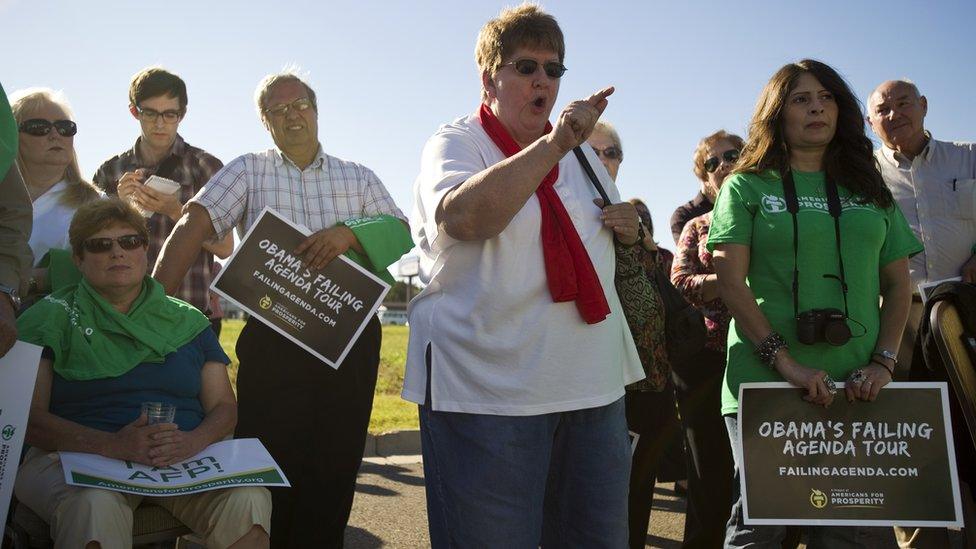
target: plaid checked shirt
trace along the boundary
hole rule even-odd
[[[181,184],[180,202],[184,204],[193,197],[222,166],[222,162],[201,149],[188,145],[181,137],[177,136],[170,155],[178,159],[171,174],[160,174]],[[174,296],[187,302],[205,312],[209,310],[209,287],[213,277],[211,270],[214,260],[212,253],[201,250]],[[108,194],[117,195],[117,183],[123,174],[138,169],[147,169],[147,176],[155,174],[159,167],[169,159],[161,161],[159,165],[150,166],[139,157],[138,150],[140,137],[133,148],[114,157],[102,164],[93,177],[93,182]],[[155,213],[148,220],[150,239],[148,254],[150,270],[166,239],[177,223],[164,214]]]
[[[204,207],[209,212],[213,226],[220,238],[236,226],[242,237],[267,205],[292,221],[315,231],[331,227],[344,220],[379,214],[387,214],[406,221],[406,217],[396,205],[378,177],[369,169],[359,164],[328,156],[321,148],[309,166],[302,170],[275,149],[242,155],[229,163],[190,201]]]

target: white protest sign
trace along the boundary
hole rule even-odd
[[[228,440],[214,443],[198,454],[188,459],[170,466],[158,468],[127,461],[113,459],[93,454],[69,452],[59,452],[67,484],[149,496],[177,496],[237,486],[291,486],[283,472],[257,438]]]
[[[33,344],[17,341],[7,354],[0,358],[0,524],[5,524],[20,459],[35,382],[42,348]]]

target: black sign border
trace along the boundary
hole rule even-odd
[[[943,421],[949,460],[955,518],[955,521],[867,520],[839,519],[764,519],[750,518],[746,486],[746,471],[743,448],[743,437],[740,431],[736,446],[733,450],[739,458],[740,491],[742,502],[744,524],[751,525],[844,526],[869,526],[938,527],[963,528],[962,508],[950,413],[949,412],[947,383],[941,382],[892,382],[884,387],[883,391],[911,389],[939,389],[941,397]],[[742,402],[744,391],[750,389],[798,389],[788,382],[755,382],[739,384],[738,402]],[[845,384],[837,382],[838,393],[834,398],[845,398],[844,393]],[[736,414],[737,424],[742,425],[741,417],[742,409],[740,405]]]
[[[377,276],[341,254],[335,260],[341,260],[361,273],[381,285],[383,290],[375,301],[352,337],[336,361],[332,361],[265,318],[262,314],[251,309],[216,287],[217,283],[229,269],[225,267],[232,262],[265,216],[269,215],[275,217],[306,236],[312,234],[311,230],[306,227],[296,224],[268,206],[265,206],[255,221],[250,227],[215,279],[211,283],[210,290],[223,297],[289,340],[314,356],[318,358],[334,369],[338,369],[370,320],[376,313],[390,289],[390,285]]]

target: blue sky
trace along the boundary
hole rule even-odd
[[[472,54],[479,28],[509,2],[389,1],[331,2],[132,1],[0,0],[0,19],[6,22],[2,42],[8,53],[0,61],[0,81],[8,92],[36,84],[64,90],[73,106],[80,131],[75,141],[83,173],[90,176],[101,162],[133,144],[139,128],[127,111],[127,86],[131,75],[144,66],[158,63],[181,75],[189,83],[189,113],[180,130],[185,139],[227,161],[243,153],[273,146],[257,117],[252,97],[256,83],[265,75],[293,62],[306,70],[319,99],[320,137],[328,153],[366,164],[378,173],[401,208],[409,215],[421,148],[439,124],[473,111],[479,102],[479,78]],[[862,101],[875,85],[888,78],[911,77],[929,99],[928,128],[940,139],[976,141],[972,25],[976,18],[976,1],[870,2],[857,0],[792,3],[751,1],[625,2],[544,1],[543,6],[559,20],[567,41],[566,72],[554,114],[568,102],[610,84],[617,86],[605,116],[621,133],[625,155],[618,182],[624,197],[641,196],[650,205],[659,241],[674,248],[667,226],[672,210],[695,194],[698,183],[691,171],[691,155],[699,139],[721,127],[743,135],[760,89],[780,65],[809,56],[831,64],[846,77]]]

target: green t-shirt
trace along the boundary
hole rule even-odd
[[[725,181],[716,200],[707,246],[710,251],[723,242],[750,246],[750,262],[746,282],[752,291],[762,312],[775,330],[784,336],[795,359],[804,366],[826,370],[835,380],[844,381],[853,369],[868,363],[878,337],[880,320],[880,268],[892,261],[918,253],[923,250],[896,204],[885,210],[871,204],[858,204],[851,196],[851,192],[838,183],[842,206],[840,221],[843,259],[848,288],[849,322],[853,338],[842,347],[825,343],[806,345],[797,340],[792,298],[793,258],[793,227],[784,196],[782,181],[774,171],[762,174],[736,174]],[[799,311],[827,308],[845,309],[840,281],[824,277],[825,273],[840,277],[833,219],[828,212],[824,172],[794,172],[799,207],[798,228]],[[739,384],[749,382],[784,381],[780,375],[760,362],[753,345],[732,320],[729,331],[727,364],[722,400],[722,414],[736,413]]]

